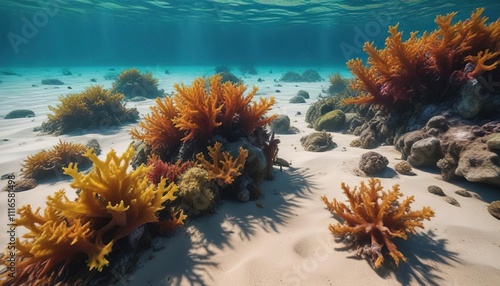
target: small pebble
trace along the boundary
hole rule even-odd
[[[445,201],[455,206],[460,207],[460,204],[459,203],[455,198],[447,196],[445,199]]]
[[[445,196],[445,194],[441,188],[437,186],[433,185],[432,185],[428,187],[428,192],[429,192],[436,195],[441,196]]]
[[[301,112],[299,111],[297,111],[296,116],[302,115],[301,114]]]
[[[14,173],[8,173],[3,175],[2,175],[0,179],[3,180],[5,180],[9,178],[9,176],[14,176]]]
[[[70,86],[66,87],[69,89],[72,89],[72,87]]]
[[[277,93],[281,93],[282,92],[278,89],[274,91]]]
[[[462,190],[464,189],[460,190],[457,190],[455,193],[461,196],[466,197],[472,197],[471,193],[466,190]]]

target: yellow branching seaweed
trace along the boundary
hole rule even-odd
[[[16,251],[13,256],[10,249],[6,252],[7,257],[16,256],[16,276],[7,278],[15,285],[33,285],[41,281],[62,281],[67,267],[73,262],[85,259],[90,270],[95,269],[100,271],[109,263],[106,257],[111,251],[114,243],[129,234],[142,225],[148,223],[159,223],[157,213],[165,208],[165,202],[174,200],[177,187],[173,182],[169,186],[163,178],[158,185],[150,184],[147,175],[151,167],[139,166],[135,171],[127,172],[134,150],[132,146],[119,158],[113,150],[107,154],[106,159],[101,162],[91,149],[84,155],[94,163],[93,168],[86,174],[77,171],[77,164],[72,163],[63,171],[75,180],[69,185],[80,192],[76,200],[68,200],[63,189],[48,197],[44,215],[39,215],[39,209],[34,213],[29,205],[22,207],[17,211],[20,216],[15,223],[29,230],[21,239],[16,240]],[[186,217],[182,211],[174,214],[168,223],[171,228],[181,225]],[[0,282],[5,281],[6,275],[0,274]]]
[[[383,191],[380,180],[374,178],[370,178],[367,185],[362,181],[358,192],[357,186],[351,191],[349,187],[343,183],[341,185],[343,192],[347,197],[349,201],[349,205],[339,202],[335,199],[331,202],[324,196],[320,197],[329,210],[343,220],[344,224],[329,225],[329,229],[334,235],[344,237],[350,237],[357,246],[359,254],[364,254],[370,256],[376,268],[380,267],[384,261],[384,257],[382,253],[384,246],[397,265],[398,265],[400,260],[407,261],[402,253],[396,249],[396,245],[390,240],[396,237],[407,240],[407,232],[415,234],[415,227],[424,228],[422,221],[427,220],[434,216],[434,212],[428,207],[424,207],[421,211],[410,211],[410,205],[414,200],[413,196],[408,197],[401,202],[397,200],[404,195],[400,193],[398,185],[394,185],[391,190]]]
[[[217,183],[221,186],[225,186],[231,184],[237,176],[241,175],[241,171],[245,165],[245,161],[248,155],[248,150],[244,149],[240,147],[239,152],[239,156],[235,159],[227,152],[221,152],[220,147],[221,149],[222,144],[220,142],[216,142],[214,147],[208,147],[209,155],[214,163],[209,162],[205,159],[203,153],[196,154],[196,157],[201,164],[208,170],[211,177],[217,180]]]
[[[159,221],[155,213],[164,208],[163,203],[167,201],[172,201],[177,197],[173,194],[177,191],[176,185],[172,183],[166,187],[165,178],[157,186],[150,184],[147,175],[152,167],[140,166],[135,170],[127,174],[127,169],[134,152],[132,145],[120,158],[114,150],[110,151],[104,161],[99,160],[95,154],[89,150],[85,155],[93,162],[94,166],[88,174],[79,173],[76,164],[70,164],[68,168],[64,168],[65,174],[72,176],[74,180],[70,186],[81,191],[76,201],[71,201],[62,193],[57,193],[54,198],[49,198],[48,204],[60,210],[62,215],[68,218],[83,218],[87,220],[105,219],[107,223],[96,232],[98,237],[109,236],[115,241],[129,234],[138,227],[146,223]],[[108,231],[113,232],[110,236]]]

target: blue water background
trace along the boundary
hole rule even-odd
[[[129,66],[140,65],[246,65],[319,66],[344,66],[347,60],[354,57],[366,57],[360,48],[364,41],[373,41],[381,48],[387,35],[387,26],[399,23],[406,36],[413,30],[423,31],[436,29],[434,19],[436,15],[458,11],[455,21],[467,18],[476,7],[486,7],[485,15],[493,22],[500,17],[500,1],[330,1],[312,0],[252,1],[248,0],[230,1],[192,1],[188,0],[166,1],[140,1],[136,0],[106,1],[78,0],[19,1],[1,0],[0,5],[0,67],[96,66],[117,65]]]

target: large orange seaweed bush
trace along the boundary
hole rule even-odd
[[[334,199],[330,203],[325,196],[320,197],[331,212],[345,221],[341,224],[329,225],[330,231],[335,235],[345,238],[357,248],[358,254],[368,255],[376,268],[380,267],[384,261],[383,251],[387,251],[397,265],[400,260],[407,260],[392,241],[393,238],[401,238],[406,240],[408,232],[415,234],[415,227],[423,228],[423,220],[432,218],[435,214],[428,206],[419,211],[411,211],[410,204],[415,200],[412,195],[401,202],[397,201],[402,195],[399,190],[399,185],[394,185],[391,190],[384,192],[380,180],[373,178],[369,178],[367,186],[363,181],[358,191],[357,186],[351,191],[349,187],[342,182],[341,187],[343,191],[349,201],[348,205]]]
[[[17,250],[8,249],[4,257],[15,257],[16,271],[14,278],[6,274],[0,275],[0,282],[8,281],[14,285],[54,285],[60,282],[68,282],[78,278],[68,273],[71,265],[86,263],[89,270],[96,269],[101,272],[109,263],[108,258],[115,243],[125,237],[144,224],[159,222],[158,213],[165,208],[166,204],[176,199],[177,186],[173,183],[167,185],[165,178],[157,185],[150,183],[147,175],[151,168],[141,165],[135,171],[127,172],[134,150],[132,146],[121,157],[117,156],[114,150],[108,153],[106,159],[102,161],[89,149],[84,156],[90,159],[94,164],[89,173],[78,172],[77,165],[72,163],[63,171],[74,179],[70,186],[80,191],[76,200],[69,200],[63,189],[48,197],[44,213],[40,215],[40,208],[33,212],[30,205],[23,206],[18,211],[20,218],[16,220],[17,227],[26,227],[28,232],[23,235],[23,240],[17,238],[15,245]],[[170,227],[182,225],[185,217],[182,211],[174,214],[164,223]]]
[[[218,74],[209,79],[208,86],[206,81],[202,78],[196,79],[191,86],[180,85],[176,84],[175,88],[177,92],[174,96],[156,100],[157,105],[151,108],[151,114],[147,115],[140,123],[141,131],[134,129],[131,133],[133,138],[142,140],[158,154],[164,154],[176,149],[184,142],[191,140],[196,140],[206,143],[217,134],[221,134],[224,138],[230,138],[236,135],[244,136],[250,134],[256,129],[265,125],[274,119],[276,115],[264,116],[275,102],[274,97],[267,99],[261,98],[259,102],[251,102],[257,91],[256,87],[244,97],[246,86],[239,84],[234,84],[230,82],[221,83],[221,78]]]
[[[363,49],[368,55],[368,66],[364,65],[362,60],[358,58],[349,60],[346,65],[356,77],[351,83],[352,88],[363,93],[360,97],[346,99],[342,103],[347,104],[373,103],[387,106],[391,106],[398,102],[414,103],[440,100],[452,94],[453,90],[460,86],[470,78],[477,77],[486,72],[494,73],[493,77],[497,79],[500,75],[498,66],[500,59],[500,18],[486,25],[488,18],[481,15],[485,8],[478,8],[468,19],[452,24],[453,17],[458,13],[451,13],[444,16],[437,16],[435,21],[438,27],[435,31],[421,33],[411,32],[408,39],[403,40],[403,33],[398,30],[398,25],[389,27],[389,35],[385,42],[385,48],[377,49],[373,43],[366,42]]]

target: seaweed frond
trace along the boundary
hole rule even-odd
[[[218,117],[222,109],[222,105],[219,105],[216,97],[210,95],[205,86],[205,82],[202,78],[198,78],[193,82],[192,86],[188,86],[175,84],[174,87],[178,93],[174,97],[178,112],[176,117],[172,119],[175,127],[182,131],[186,131],[188,134],[181,139],[183,143],[198,136],[199,136],[200,140],[207,141],[213,136],[214,129],[222,124],[222,123],[218,121]]]
[[[355,187],[351,192],[350,187],[342,183],[341,188],[348,199],[349,205],[339,202],[335,199],[331,202],[324,196],[320,197],[330,211],[344,221],[343,224],[329,225],[329,229],[336,236],[353,238],[359,254],[368,255],[376,268],[380,267],[384,261],[383,251],[387,251],[397,265],[401,260],[406,261],[405,257],[391,240],[397,238],[407,239],[407,233],[416,234],[415,227],[424,228],[422,221],[427,220],[434,216],[434,211],[427,207],[417,211],[412,211],[409,206],[414,200],[413,196],[408,197],[401,202],[397,200],[404,195],[400,193],[399,185],[394,185],[391,190],[384,192],[380,180],[374,178],[370,178],[367,185],[362,181],[359,190]]]
[[[213,163],[212,163],[205,159],[203,153],[196,154],[196,157],[201,164],[208,170],[211,177],[216,180],[219,186],[225,186],[231,184],[235,178],[241,175],[241,171],[245,165],[245,161],[248,155],[248,150],[240,147],[239,152],[239,156],[235,159],[227,152],[221,152],[220,147],[221,149],[222,144],[220,142],[216,142],[214,147],[208,147],[209,155]]]
[[[136,128],[132,129],[131,134],[133,139],[139,139],[143,141],[152,148],[153,152],[160,154],[168,153],[169,149],[177,149],[180,145],[183,134],[175,125],[172,120],[177,117],[179,112],[176,108],[171,97],[165,97],[162,99],[156,98],[156,106],[150,106],[151,113],[146,115],[139,125],[142,131],[137,130]]]
[[[77,162],[82,166],[89,164],[90,160],[83,155],[87,152],[87,148],[82,144],[63,141],[59,139],[59,143],[49,150],[43,150],[33,155],[29,155],[22,164],[22,170],[21,175],[25,178],[31,178],[37,180],[45,179],[60,176],[62,175],[62,168],[67,166],[72,162]]]

